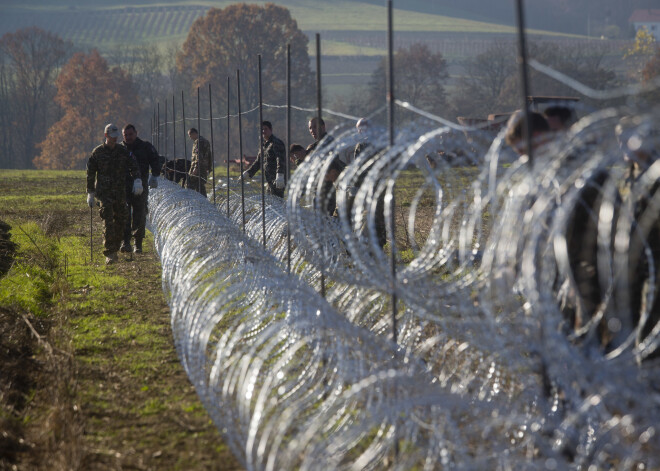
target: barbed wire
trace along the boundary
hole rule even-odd
[[[598,100],[608,100],[636,95],[654,90],[660,87],[660,76],[643,83],[625,85],[625,86],[608,90],[596,90],[565,74],[539,62],[532,58],[529,62],[530,67],[560,82],[587,97]]]
[[[658,466],[660,442],[656,436],[658,368],[650,359],[658,348],[658,327],[650,311],[657,293],[646,292],[646,313],[636,325],[623,301],[631,289],[620,267],[630,266],[632,214],[618,199],[628,170],[614,131],[634,109],[607,109],[586,117],[538,151],[534,163],[510,155],[500,132],[486,147],[471,140],[474,157],[465,152],[467,127],[433,127],[418,121],[400,130],[394,147],[388,148],[384,130],[373,125],[366,136],[346,127],[336,127],[335,139],[305,161],[291,176],[287,199],[265,196],[266,245],[262,247],[260,184],[218,179],[216,209],[199,195],[165,184],[154,192],[150,216],[164,268],[164,285],[170,297],[178,347],[187,370],[214,421],[248,469],[411,467],[478,469],[564,468]],[[579,279],[570,250],[575,211],[584,205],[584,188],[596,188],[601,207],[585,213],[594,220],[598,277],[603,305],[581,325],[574,322],[560,298],[565,283],[575,291]],[[380,215],[394,216],[378,203],[407,188],[406,214],[395,216],[413,233],[412,258],[399,259],[396,279],[390,277],[389,258],[378,237]],[[360,141],[369,149],[351,161],[336,183],[338,217],[322,212],[324,177],[334,158],[345,155]],[[386,315],[392,291],[400,301],[398,346],[387,342],[391,320]],[[455,150],[479,160],[468,175],[446,157]],[[658,111],[638,116],[633,133],[657,127]],[[603,351],[601,318],[613,327],[610,351]],[[635,195],[653,194],[653,179],[636,182]],[[246,223],[242,233],[240,184],[244,184]],[[325,277],[326,297],[321,299],[321,272]],[[290,254],[286,243],[287,227],[293,240]],[[595,181],[604,173],[609,181],[596,187]],[[293,276],[285,275],[289,255]],[[617,227],[608,231],[606,221],[616,221]],[[604,243],[616,234],[617,244]],[[387,233],[387,241],[402,236]]]

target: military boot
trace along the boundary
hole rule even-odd
[[[129,253],[133,251],[133,248],[131,247],[130,240],[128,241],[122,241],[120,248],[120,251],[123,253]]]
[[[135,242],[134,253],[142,253],[142,239],[136,239]]]
[[[114,252],[107,255],[105,261],[106,265],[108,265],[116,263],[118,260],[117,254],[118,253]]]

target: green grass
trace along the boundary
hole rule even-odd
[[[195,19],[203,15],[208,7],[223,8],[235,2],[229,1],[191,1],[151,2],[146,0],[136,2],[110,5],[105,2],[26,2],[16,5],[2,7],[0,17],[0,34],[33,24],[53,32],[80,45],[96,47],[106,52],[120,44],[159,43],[182,43]],[[359,31],[386,31],[386,6],[346,1],[321,2],[309,0],[285,0],[277,3],[288,8],[301,29],[308,32],[339,31],[348,33]],[[403,32],[476,33],[498,33],[515,34],[515,28],[500,24],[411,11],[395,8],[393,21],[395,30]],[[378,48],[360,47],[341,41],[333,41],[326,45],[324,54],[359,55],[371,55],[380,53]],[[528,30],[532,34],[571,36],[563,34],[537,30]],[[310,43],[310,54],[315,46]]]
[[[60,262],[61,251],[57,243],[45,236],[36,223],[27,223],[17,227],[19,229],[12,231],[12,241],[18,244],[18,248],[12,269],[4,277],[0,278],[0,306],[8,306],[32,313],[38,317],[45,317],[48,308],[54,303],[53,288],[61,275]]]
[[[32,445],[17,469],[34,469],[39,461],[43,468],[76,469],[76,465],[48,465],[64,447],[72,457],[83,457],[86,469],[108,469],[104,456],[113,456],[118,468],[173,469],[212,469],[215,462],[227,463],[228,469],[238,469],[237,465],[202,406],[180,363],[173,345],[168,308],[162,292],[160,265],[153,249],[153,236],[148,231],[142,256],[120,254],[119,264],[107,266],[103,263],[100,220],[97,210],[92,211],[93,257],[90,261],[89,230],[90,210],[85,201],[85,172],[3,170],[0,174],[0,218],[11,226],[11,240],[18,245],[15,262],[5,277],[0,278],[0,306],[20,319],[38,319],[44,325],[53,327],[42,338],[62,355],[44,357],[45,351],[35,354],[35,361],[51,370],[53,375],[34,372],[34,388],[27,393],[30,405],[17,420],[24,424],[25,434],[34,429],[38,433],[25,439]]]
[[[383,48],[370,47],[354,45],[348,42],[328,40],[322,42],[322,55],[345,56],[384,56],[387,51]],[[310,44],[309,49],[309,53],[310,57],[315,57],[316,55],[315,45]]]

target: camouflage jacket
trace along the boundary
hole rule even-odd
[[[277,174],[285,174],[286,170],[286,148],[282,140],[272,135],[264,144],[263,149],[265,157],[264,166],[265,180],[271,184],[275,181]],[[260,170],[262,156],[261,151],[255,160],[247,170],[248,174],[252,177]]]
[[[87,192],[95,192],[95,197],[103,201],[107,199],[121,201],[125,201],[126,197],[126,175],[130,173],[131,179],[140,178],[139,168],[135,161],[124,147],[118,144],[112,149],[104,143],[93,150],[87,164]]]
[[[191,175],[200,176],[205,179],[209,171],[213,167],[213,163],[210,142],[202,136],[200,134],[198,138],[193,144],[191,165],[189,173]],[[201,169],[201,176],[199,173],[199,169]]]

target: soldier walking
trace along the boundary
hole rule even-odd
[[[143,182],[148,182],[148,187],[145,187],[142,193],[135,196],[132,191],[133,180],[128,174],[126,183],[128,210],[128,216],[124,232],[124,237],[120,248],[120,252],[129,252],[142,253],[142,243],[145,236],[145,229],[149,188],[156,188],[158,184],[158,177],[160,173],[159,157],[158,153],[152,144],[139,138],[135,126],[128,123],[123,129],[123,141],[121,145],[126,149],[137,164],[140,171],[140,177]],[[135,248],[131,247],[131,237],[135,238]],[[148,175],[151,167],[151,176]]]
[[[186,183],[186,188],[198,191],[206,197],[207,196],[205,184],[207,179],[208,173],[211,169],[213,164],[213,159],[210,144],[208,140],[201,136],[196,128],[190,128],[188,132],[189,138],[193,141],[191,165]]]
[[[284,143],[272,133],[272,125],[270,121],[262,121],[263,153],[265,157],[264,164],[264,174],[268,187],[268,192],[281,198],[284,197],[286,163],[286,148]],[[260,150],[257,158],[243,174],[244,179],[252,178],[261,168],[262,154]]]
[[[119,249],[128,215],[126,200],[126,179],[128,174],[133,181],[133,194],[138,195],[142,193],[143,189],[138,167],[136,163],[125,148],[117,144],[120,133],[116,125],[108,124],[104,129],[105,142],[94,149],[87,163],[87,202],[90,207],[94,206],[96,197],[100,202],[100,216],[104,222],[104,253],[107,265],[117,262],[117,253]]]

